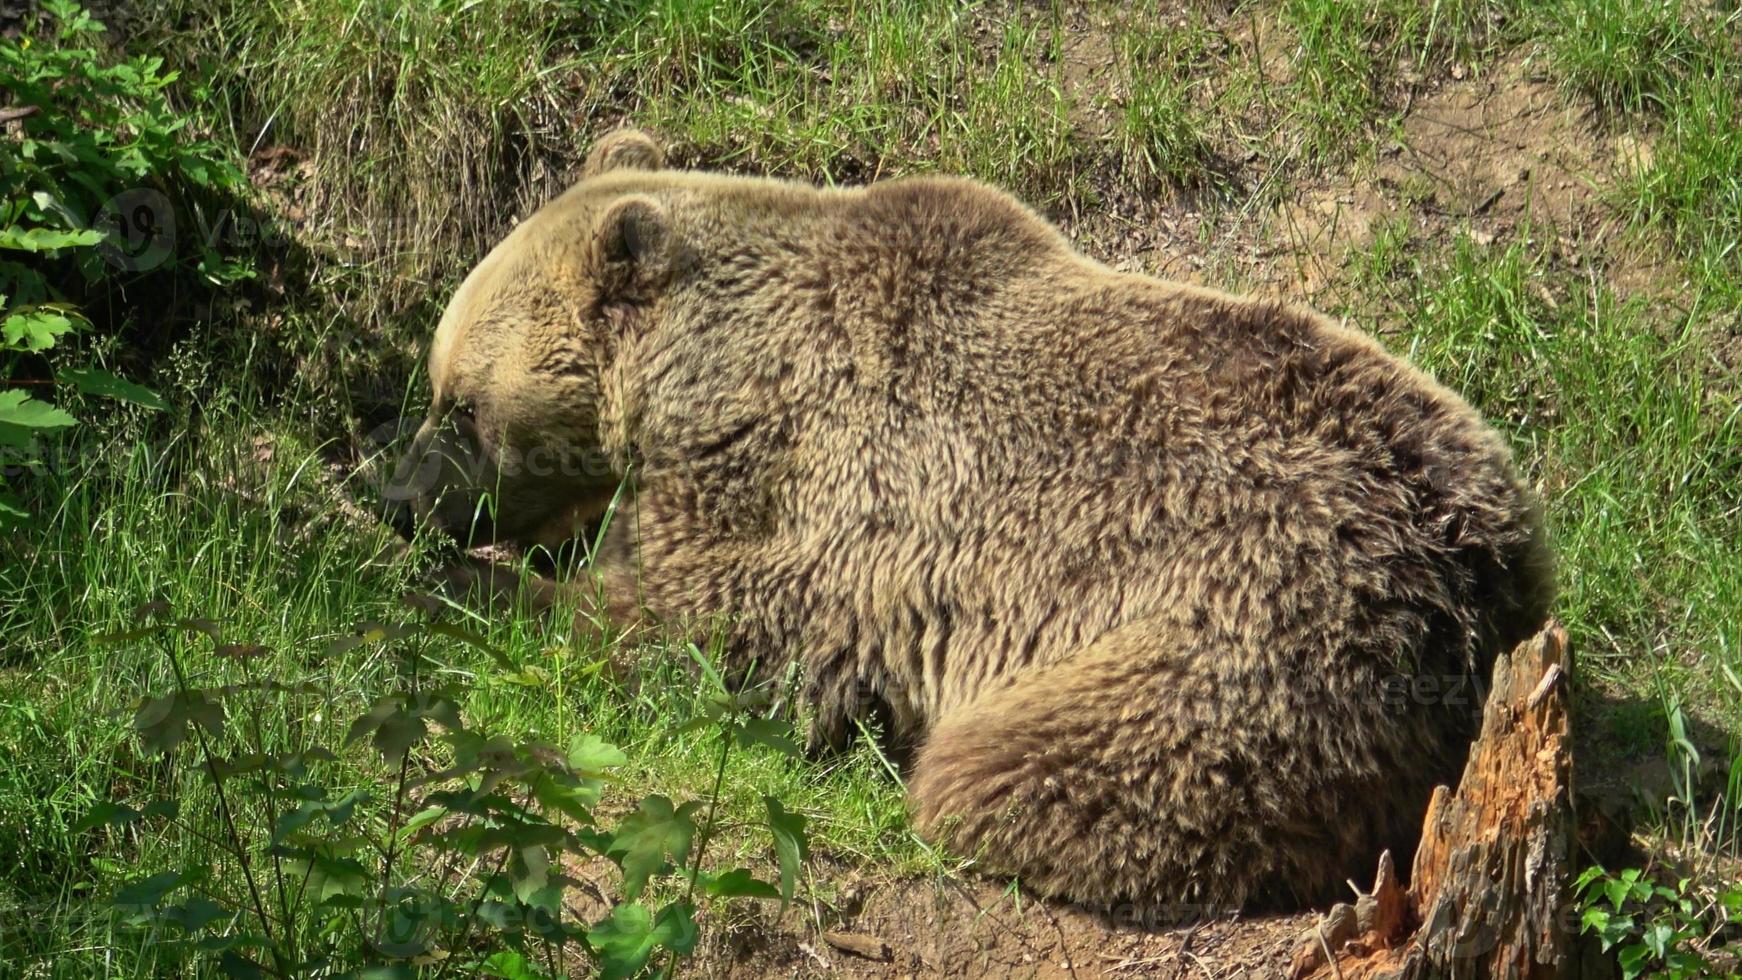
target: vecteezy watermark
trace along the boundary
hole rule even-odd
[[[121,193],[107,201],[97,216],[94,228],[107,234],[98,247],[100,255],[112,266],[123,271],[144,272],[161,266],[174,253],[177,225],[174,209],[167,196],[150,188],[136,188]]]
[[[99,211],[91,228],[105,235],[97,247],[102,258],[114,268],[129,272],[148,272],[165,264],[175,256],[179,233],[190,225],[179,217],[172,198],[153,188],[131,188],[110,198]],[[198,233],[199,239],[208,250],[223,246],[241,251],[261,247],[279,248],[288,245],[293,238],[290,224],[232,207],[223,209],[214,221],[201,208],[191,208],[192,226]]]

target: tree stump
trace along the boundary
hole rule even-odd
[[[1569,652],[1565,631],[1552,621],[1537,636],[1497,659],[1480,729],[1457,789],[1439,786],[1430,800],[1408,890],[1398,884],[1389,853],[1382,856],[1373,892],[1361,895],[1354,906],[1339,905],[1303,938],[1289,970],[1293,980],[1562,980],[1610,975],[1580,942],[1572,889],[1576,843],[1569,721]]]

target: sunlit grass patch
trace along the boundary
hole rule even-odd
[[[1661,109],[1684,77],[1694,71],[1704,46],[1683,0],[1568,0],[1553,8],[1548,43],[1554,67],[1565,84],[1604,110],[1636,112],[1649,107]]]
[[[1545,256],[1526,231],[1515,239],[1483,246],[1466,237],[1408,260],[1410,272],[1374,282],[1386,291],[1384,322],[1393,324],[1386,341],[1466,397],[1510,436],[1526,473],[1543,491],[1563,584],[1557,613],[1569,623],[1584,664],[1601,675],[1630,685],[1656,676],[1733,730],[1742,717],[1723,670],[1742,671],[1742,522],[1742,377],[1713,373],[1710,324],[1726,314],[1717,295],[1694,297],[1680,309],[1614,293],[1589,267],[1561,265]]]

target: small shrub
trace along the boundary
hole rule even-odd
[[[7,493],[7,477],[40,466],[42,437],[75,425],[75,417],[43,397],[57,384],[158,410],[168,407],[152,392],[93,365],[48,371],[47,355],[73,335],[93,328],[72,294],[128,282],[156,269],[186,267],[216,286],[247,276],[247,266],[219,254],[209,238],[175,232],[175,199],[185,189],[240,190],[247,181],[215,145],[186,136],[189,120],[169,108],[163,91],[176,77],[163,71],[161,59],[142,57],[106,64],[98,49],[103,26],[71,0],[49,0],[43,6],[55,30],[16,38],[0,38],[0,83],[10,103],[3,109],[15,131],[2,137],[7,151],[0,154],[0,381],[10,385],[0,398],[0,523],[20,523],[30,516],[18,498]]]
[[[1575,883],[1581,902],[1581,931],[1598,937],[1605,952],[1614,952],[1625,980],[1649,975],[1679,980],[1713,977],[1738,978],[1733,957],[1720,961],[1713,952],[1721,937],[1742,915],[1742,883],[1718,890],[1703,889],[1685,877],[1667,885],[1656,882],[1643,871],[1634,867],[1613,874],[1598,865],[1587,869]]]
[[[398,660],[400,682],[344,728],[319,730],[321,690],[252,674],[248,665],[267,651],[225,639],[215,622],[172,617],[163,603],[140,609],[145,625],[111,638],[112,643],[160,643],[175,678],[174,690],[142,700],[132,721],[141,747],[172,765],[194,763],[203,773],[216,814],[201,821],[191,798],[117,801],[97,805],[80,827],[127,826],[145,834],[194,835],[211,845],[198,861],[135,875],[113,894],[111,904],[125,927],[144,931],[163,968],[201,960],[228,976],[409,975],[417,968],[519,978],[564,976],[568,951],[582,951],[603,977],[629,977],[661,961],[667,969],[696,948],[701,903],[744,897],[790,902],[806,851],[805,818],[765,796],[765,822],[779,870],[777,882],[758,880],[747,868],[707,871],[706,853],[721,824],[716,811],[733,752],[757,744],[796,755],[785,725],[758,714],[767,698],[731,693],[698,649],[691,648],[714,692],[690,727],[715,730],[720,751],[709,796],[681,803],[651,794],[614,822],[599,808],[605,788],[628,757],[593,734],[579,734],[565,747],[489,733],[467,724],[460,707],[466,686],[427,656],[429,641],[440,636],[482,649],[506,669],[507,660],[474,633],[438,620],[365,624],[329,649],[334,654],[367,647]],[[621,869],[621,888],[607,915],[590,924],[576,920],[566,900],[582,882],[567,873],[578,863],[603,858]],[[203,636],[242,676],[230,683],[196,687],[177,651],[182,638]],[[432,615],[439,603],[409,596],[411,605]],[[261,719],[280,713],[288,724],[272,730]]]

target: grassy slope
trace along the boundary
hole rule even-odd
[[[555,190],[593,133],[629,119],[669,138],[678,162],[847,182],[936,169],[993,179],[1067,220],[1129,195],[1162,196],[1177,186],[1230,222],[1256,225],[1298,177],[1360,169],[1392,132],[1412,86],[1490,64],[1506,50],[1531,52],[1605,131],[1635,133],[1654,149],[1650,161],[1614,184],[1610,209],[1630,229],[1624,245],[1554,256],[1524,234],[1486,243],[1383,233],[1348,266],[1350,307],[1387,325],[1388,341],[1461,390],[1509,432],[1546,499],[1564,564],[1563,615],[1604,697],[1600,737],[1630,750],[1658,751],[1666,706],[1680,701],[1726,733],[1742,729],[1742,511],[1742,439],[1736,341],[1742,298],[1742,128],[1735,89],[1737,32],[1690,5],[1569,0],[1542,14],[1515,2],[1381,3],[1352,18],[1347,5],[1305,0],[1151,16],[983,6],[946,13],[924,3],[838,5],[800,0],[771,13],[749,0],[654,0],[570,14],[527,1],[427,4],[423,14],[374,0],[183,2],[185,31],[150,27],[221,95],[204,118],[240,146],[285,144],[310,152],[314,171],[299,191],[310,284],[276,310],[305,364],[303,390],[270,399],[240,388],[223,423],[203,421],[156,448],[141,448],[126,418],[86,438],[92,465],[73,469],[44,538],[7,541],[0,567],[0,756],[0,847],[19,857],[0,880],[0,960],[72,963],[70,971],[131,974],[131,944],[83,906],[131,871],[198,857],[198,844],[69,828],[94,800],[180,788],[198,800],[200,778],[138,756],[123,709],[169,682],[160,653],[97,647],[94,634],[124,626],[133,605],[158,595],[276,651],[258,670],[313,680],[327,693],[319,717],[358,711],[387,678],[385,661],[363,650],[324,658],[325,643],[361,619],[388,618],[428,558],[392,555],[386,533],[353,518],[328,460],[346,457],[344,425],[368,426],[406,401],[405,359],[453,281],[518,215]],[[599,640],[522,617],[483,624],[512,658],[545,671],[529,686],[495,678],[463,647],[439,651],[455,668],[484,678],[467,711],[511,733],[598,732],[629,750],[635,789],[696,796],[712,775],[692,736],[670,736],[698,695],[672,657],[635,691],[606,681]],[[885,873],[942,867],[904,828],[900,791],[873,747],[863,743],[843,758],[812,766],[754,753],[734,762],[728,808],[745,815],[770,791],[814,816],[818,852]],[[1670,272],[1650,287],[1620,294],[1603,276],[1615,248],[1660,251]],[[294,740],[312,707],[300,702],[265,720],[267,740]],[[239,669],[189,648],[195,673],[214,678]],[[1256,23],[1286,57],[1282,74],[1246,28]],[[747,861],[765,860],[751,841],[732,839]]]

